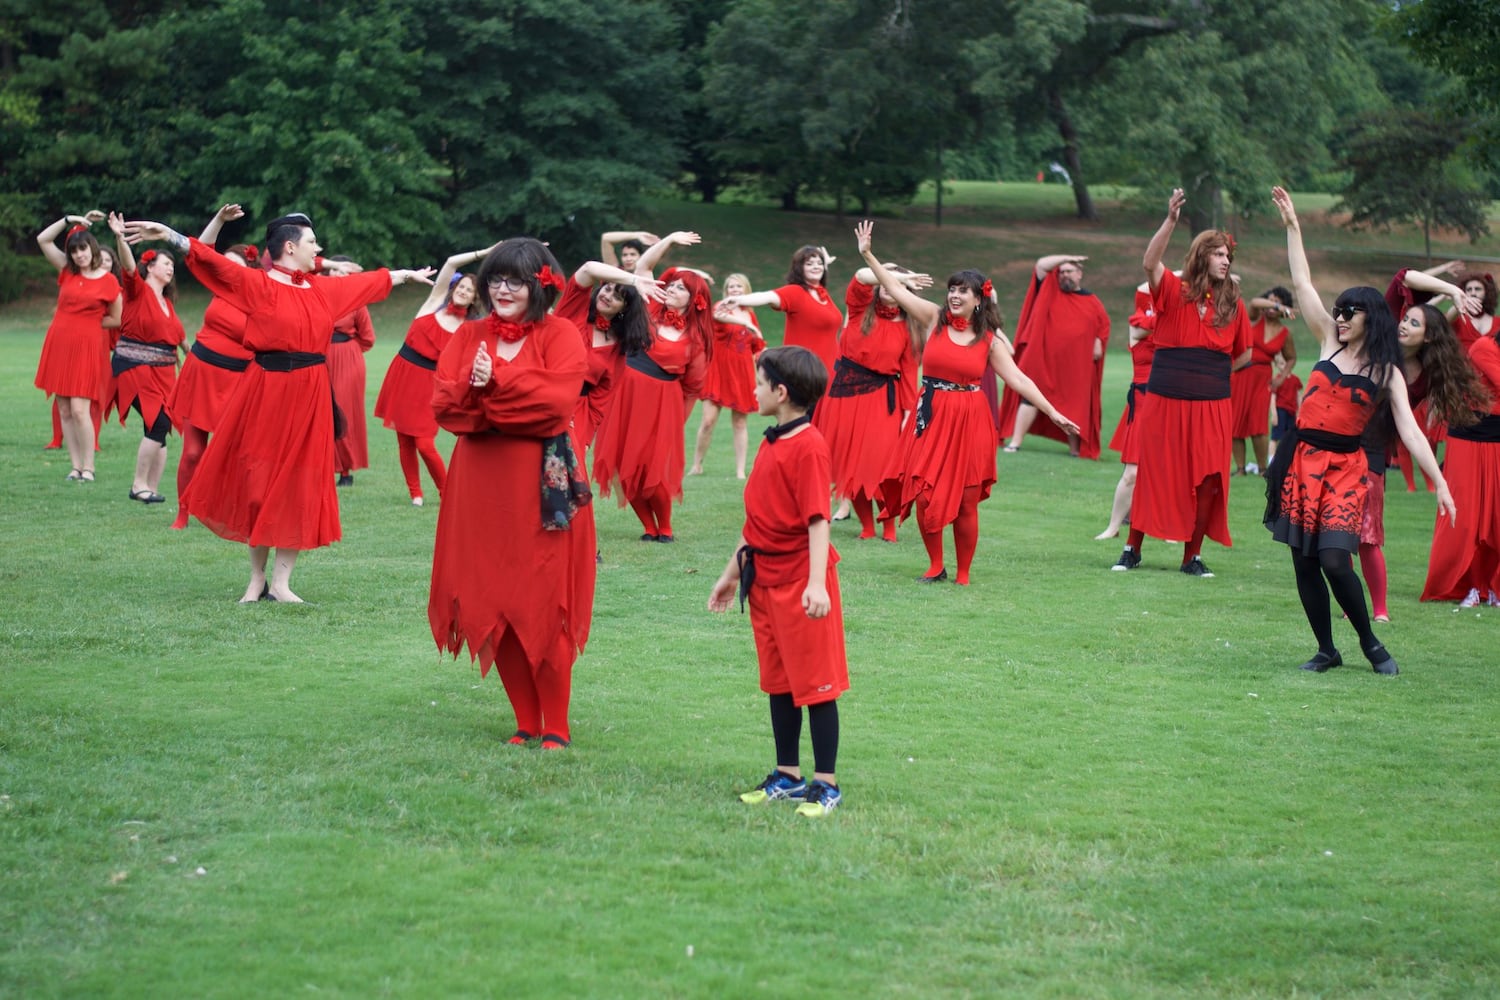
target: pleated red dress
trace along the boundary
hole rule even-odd
[[[1233,359],[1249,348],[1250,328],[1242,302],[1235,318],[1224,328],[1214,328],[1212,308],[1201,318],[1196,304],[1183,301],[1181,278],[1166,270],[1152,300],[1158,318],[1152,338],[1157,342],[1149,390],[1138,402],[1136,414],[1140,444],[1137,485],[1132,503],[1132,526],[1155,538],[1182,541],[1193,537],[1198,486],[1211,475],[1221,474],[1220,487],[1211,510],[1206,535],[1224,546],[1232,545],[1227,517],[1232,416],[1228,374]],[[1159,393],[1167,350],[1197,349],[1200,359],[1222,354],[1223,399],[1176,399]]]
[[[439,428],[432,409],[434,373],[440,356],[453,335],[441,326],[436,312],[418,316],[410,325],[402,347],[392,360],[384,377],[374,410],[375,415],[388,429],[419,439],[435,438]]]
[[[1457,509],[1457,523],[1452,525],[1440,511],[1434,529],[1427,575],[1421,600],[1463,600],[1471,588],[1478,588],[1482,600],[1500,589],[1500,346],[1493,335],[1479,337],[1470,349],[1469,356],[1494,401],[1489,412],[1478,424],[1465,428],[1449,427],[1443,471]]]
[[[210,433],[217,431],[221,416],[253,355],[243,347],[246,318],[244,312],[220,298],[214,297],[206,308],[203,324],[182,367],[168,408],[178,429],[191,426]]]
[[[360,305],[384,299],[392,289],[389,271],[382,269],[339,278],[308,275],[302,285],[282,284],[261,270],[236,264],[193,238],[187,259],[190,270],[214,295],[222,297],[246,313],[244,346],[256,355],[225,410],[184,498],[194,516],[221,537],[251,545],[304,550],[329,544],[342,537],[334,475],[333,407],[329,375],[323,358],[332,337],[334,319]]]
[[[477,389],[468,384],[479,343],[497,343],[485,320],[468,321],[456,332],[438,360],[432,405],[438,424],[457,435],[437,524],[428,612],[435,643],[455,656],[463,645],[486,674],[507,631],[514,634],[533,669],[568,669],[588,640],[594,594],[595,534],[591,504],[579,508],[568,530],[544,530],[542,508],[543,439],[567,431],[587,368],[587,357],[574,324],[549,315],[538,322],[512,360],[494,359],[491,383]]]
[[[108,371],[109,335],[102,327],[102,321],[115,299],[121,297],[121,286],[112,273],[106,272],[95,278],[87,278],[65,267],[58,274],[58,300],[56,310],[45,336],[34,381],[36,387],[55,396],[100,399],[104,393],[103,381]]]
[[[1140,447],[1135,418],[1146,390],[1156,346],[1153,336],[1149,335],[1129,346],[1132,363],[1131,382],[1127,392],[1127,403],[1109,443],[1109,448],[1120,453],[1122,464],[1138,464]]]
[[[1251,344],[1252,356],[1250,364],[1233,372],[1231,379],[1231,397],[1233,409],[1233,439],[1240,439],[1269,434],[1270,422],[1272,360],[1285,344],[1289,331],[1284,327],[1268,340],[1265,335],[1266,321],[1262,318],[1251,323]]]
[[[911,418],[907,422],[898,451],[900,457],[894,477],[899,483],[903,520],[920,498],[926,505],[920,529],[931,534],[939,531],[956,519],[965,488],[979,486],[981,502],[989,496],[996,478],[997,429],[984,394],[978,390],[988,362],[993,333],[966,347],[956,343],[942,324],[929,337],[923,355],[923,393]],[[930,404],[930,419],[922,427],[922,410]],[[956,388],[937,387],[935,379]]]
[[[822,360],[831,377],[838,355],[838,335],[843,319],[842,313],[826,288],[817,285],[817,294],[800,285],[788,284],[775,290],[781,304],[779,309],[786,317],[782,344],[789,346],[801,346],[813,352]]]
[[[364,356],[375,344],[375,331],[368,309],[362,306],[336,320],[331,344],[327,356],[334,397],[345,419],[345,434],[336,441],[336,467],[343,472],[369,468],[366,411],[366,386],[367,374]]]
[[[832,372],[829,390],[815,408],[813,423],[821,432],[831,452],[834,491],[841,497],[876,497],[900,444],[903,415],[915,407],[917,395],[917,369],[907,322],[899,315],[889,318],[877,314],[868,333],[861,330],[867,313],[875,307],[876,289],[852,279],[845,295],[849,318],[840,338],[840,356]]]
[[[177,348],[185,338],[184,328],[170,299],[159,298],[138,271],[125,271],[123,285],[124,299],[120,329],[112,369],[115,379],[114,405],[123,426],[132,405],[138,403],[146,426],[149,430],[166,406],[174,391],[177,378]],[[170,354],[158,351],[165,363],[136,363],[129,360],[133,345],[148,345],[153,348],[170,350]]]
[[[766,347],[753,312],[746,310],[754,329],[736,323],[726,323],[715,320],[713,324],[714,348],[705,373],[701,399],[738,413],[755,413],[758,408],[755,398],[755,359]]]

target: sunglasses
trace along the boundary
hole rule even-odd
[[[1336,306],[1332,311],[1332,317],[1337,321],[1351,321],[1355,314],[1366,312],[1363,307],[1352,305],[1344,305],[1342,306]]]

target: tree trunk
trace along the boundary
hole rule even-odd
[[[837,224],[843,225],[845,216],[844,208],[846,197],[846,191],[842,185],[836,190],[835,209],[835,220]]]
[[[782,209],[785,211],[798,211],[798,187],[794,183],[792,186],[784,190],[781,195]]]
[[[1193,235],[1208,229],[1220,228],[1220,221],[1223,215],[1222,190],[1216,181],[1209,179],[1207,175],[1200,175],[1192,187],[1187,189],[1186,215]]]
[[[1087,186],[1083,179],[1083,170],[1079,152],[1077,131],[1059,93],[1051,90],[1048,95],[1052,115],[1063,143],[1063,162],[1068,172],[1075,199],[1077,217],[1087,221],[1097,221],[1098,215]]]
[[[941,146],[938,147],[936,161],[937,166],[936,173],[935,204],[935,227],[940,228],[942,224],[943,169],[943,151]]]
[[[694,184],[704,204],[715,204],[719,188],[718,177],[708,173],[697,173],[695,177]]]

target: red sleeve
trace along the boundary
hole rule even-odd
[[[140,275],[139,270],[134,271],[123,271],[122,291],[125,302],[132,301],[140,296],[145,287],[145,281]]]
[[[569,321],[582,328],[586,325],[589,305],[591,297],[591,289],[580,285],[575,278],[570,276],[565,285],[563,293],[553,308],[554,315]]]
[[[866,285],[860,282],[855,278],[851,278],[845,298],[849,324],[853,325],[857,323],[856,316],[861,316],[870,306],[876,296],[875,286]]]
[[[785,285],[775,290],[781,304],[778,310],[790,316],[794,315],[805,305],[806,291],[802,287],[795,285]]]
[[[1169,269],[1164,269],[1162,278],[1156,289],[1151,294],[1151,303],[1155,313],[1159,316],[1169,311],[1179,308],[1181,304],[1181,279]]]
[[[1398,323],[1405,313],[1412,305],[1425,303],[1432,297],[1431,293],[1414,290],[1405,285],[1404,278],[1411,268],[1402,268],[1395,274],[1388,286],[1384,296],[1387,304]]]
[[[367,308],[362,307],[356,312],[355,329],[355,337],[360,346],[361,352],[367,352],[372,349],[375,343],[375,331],[372,318]]]
[[[708,368],[708,354],[694,337],[689,346],[686,367],[681,377],[682,390],[686,399],[690,401],[699,398]],[[689,332],[683,335],[693,337]]]
[[[389,270],[382,268],[377,270],[339,277],[310,276],[309,280],[324,298],[330,314],[340,316],[353,312],[357,308],[386,298],[393,287]]]
[[[477,390],[469,384],[477,345],[488,338],[485,321],[468,321],[455,333],[441,355],[435,375],[433,406],[438,424],[454,433],[474,433],[496,430],[518,437],[544,438],[566,431],[587,372],[587,358],[575,327],[565,321],[548,316],[529,337],[534,338],[522,351],[534,350],[532,365],[496,362],[490,382]]]
[[[1500,387],[1500,347],[1493,338],[1485,336],[1476,341],[1470,349],[1469,355],[1473,365],[1487,383],[1493,395]],[[1500,399],[1496,399],[1496,405],[1500,405]]]
[[[831,452],[821,434],[811,438],[807,430],[798,435],[809,439],[799,460],[793,465],[796,471],[790,482],[797,511],[802,521],[809,525],[819,520],[830,520],[831,510],[829,485],[833,480],[831,469]]]
[[[189,238],[189,250],[186,262],[191,272],[209,291],[245,313],[251,313],[265,299],[267,291],[265,284],[271,280],[263,270],[246,267],[229,260],[195,238]]]

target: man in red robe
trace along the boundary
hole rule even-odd
[[[1072,456],[1096,460],[1100,455],[1101,389],[1104,355],[1110,332],[1110,320],[1098,297],[1082,287],[1084,256],[1054,255],[1037,259],[1016,329],[1014,361],[1060,411],[1080,418],[1081,435],[1066,432],[1047,419],[1036,427],[1036,433],[1066,442]],[[998,415],[1000,436],[1011,436],[1004,451],[1018,451],[1039,411],[1007,387],[1002,398]]]

